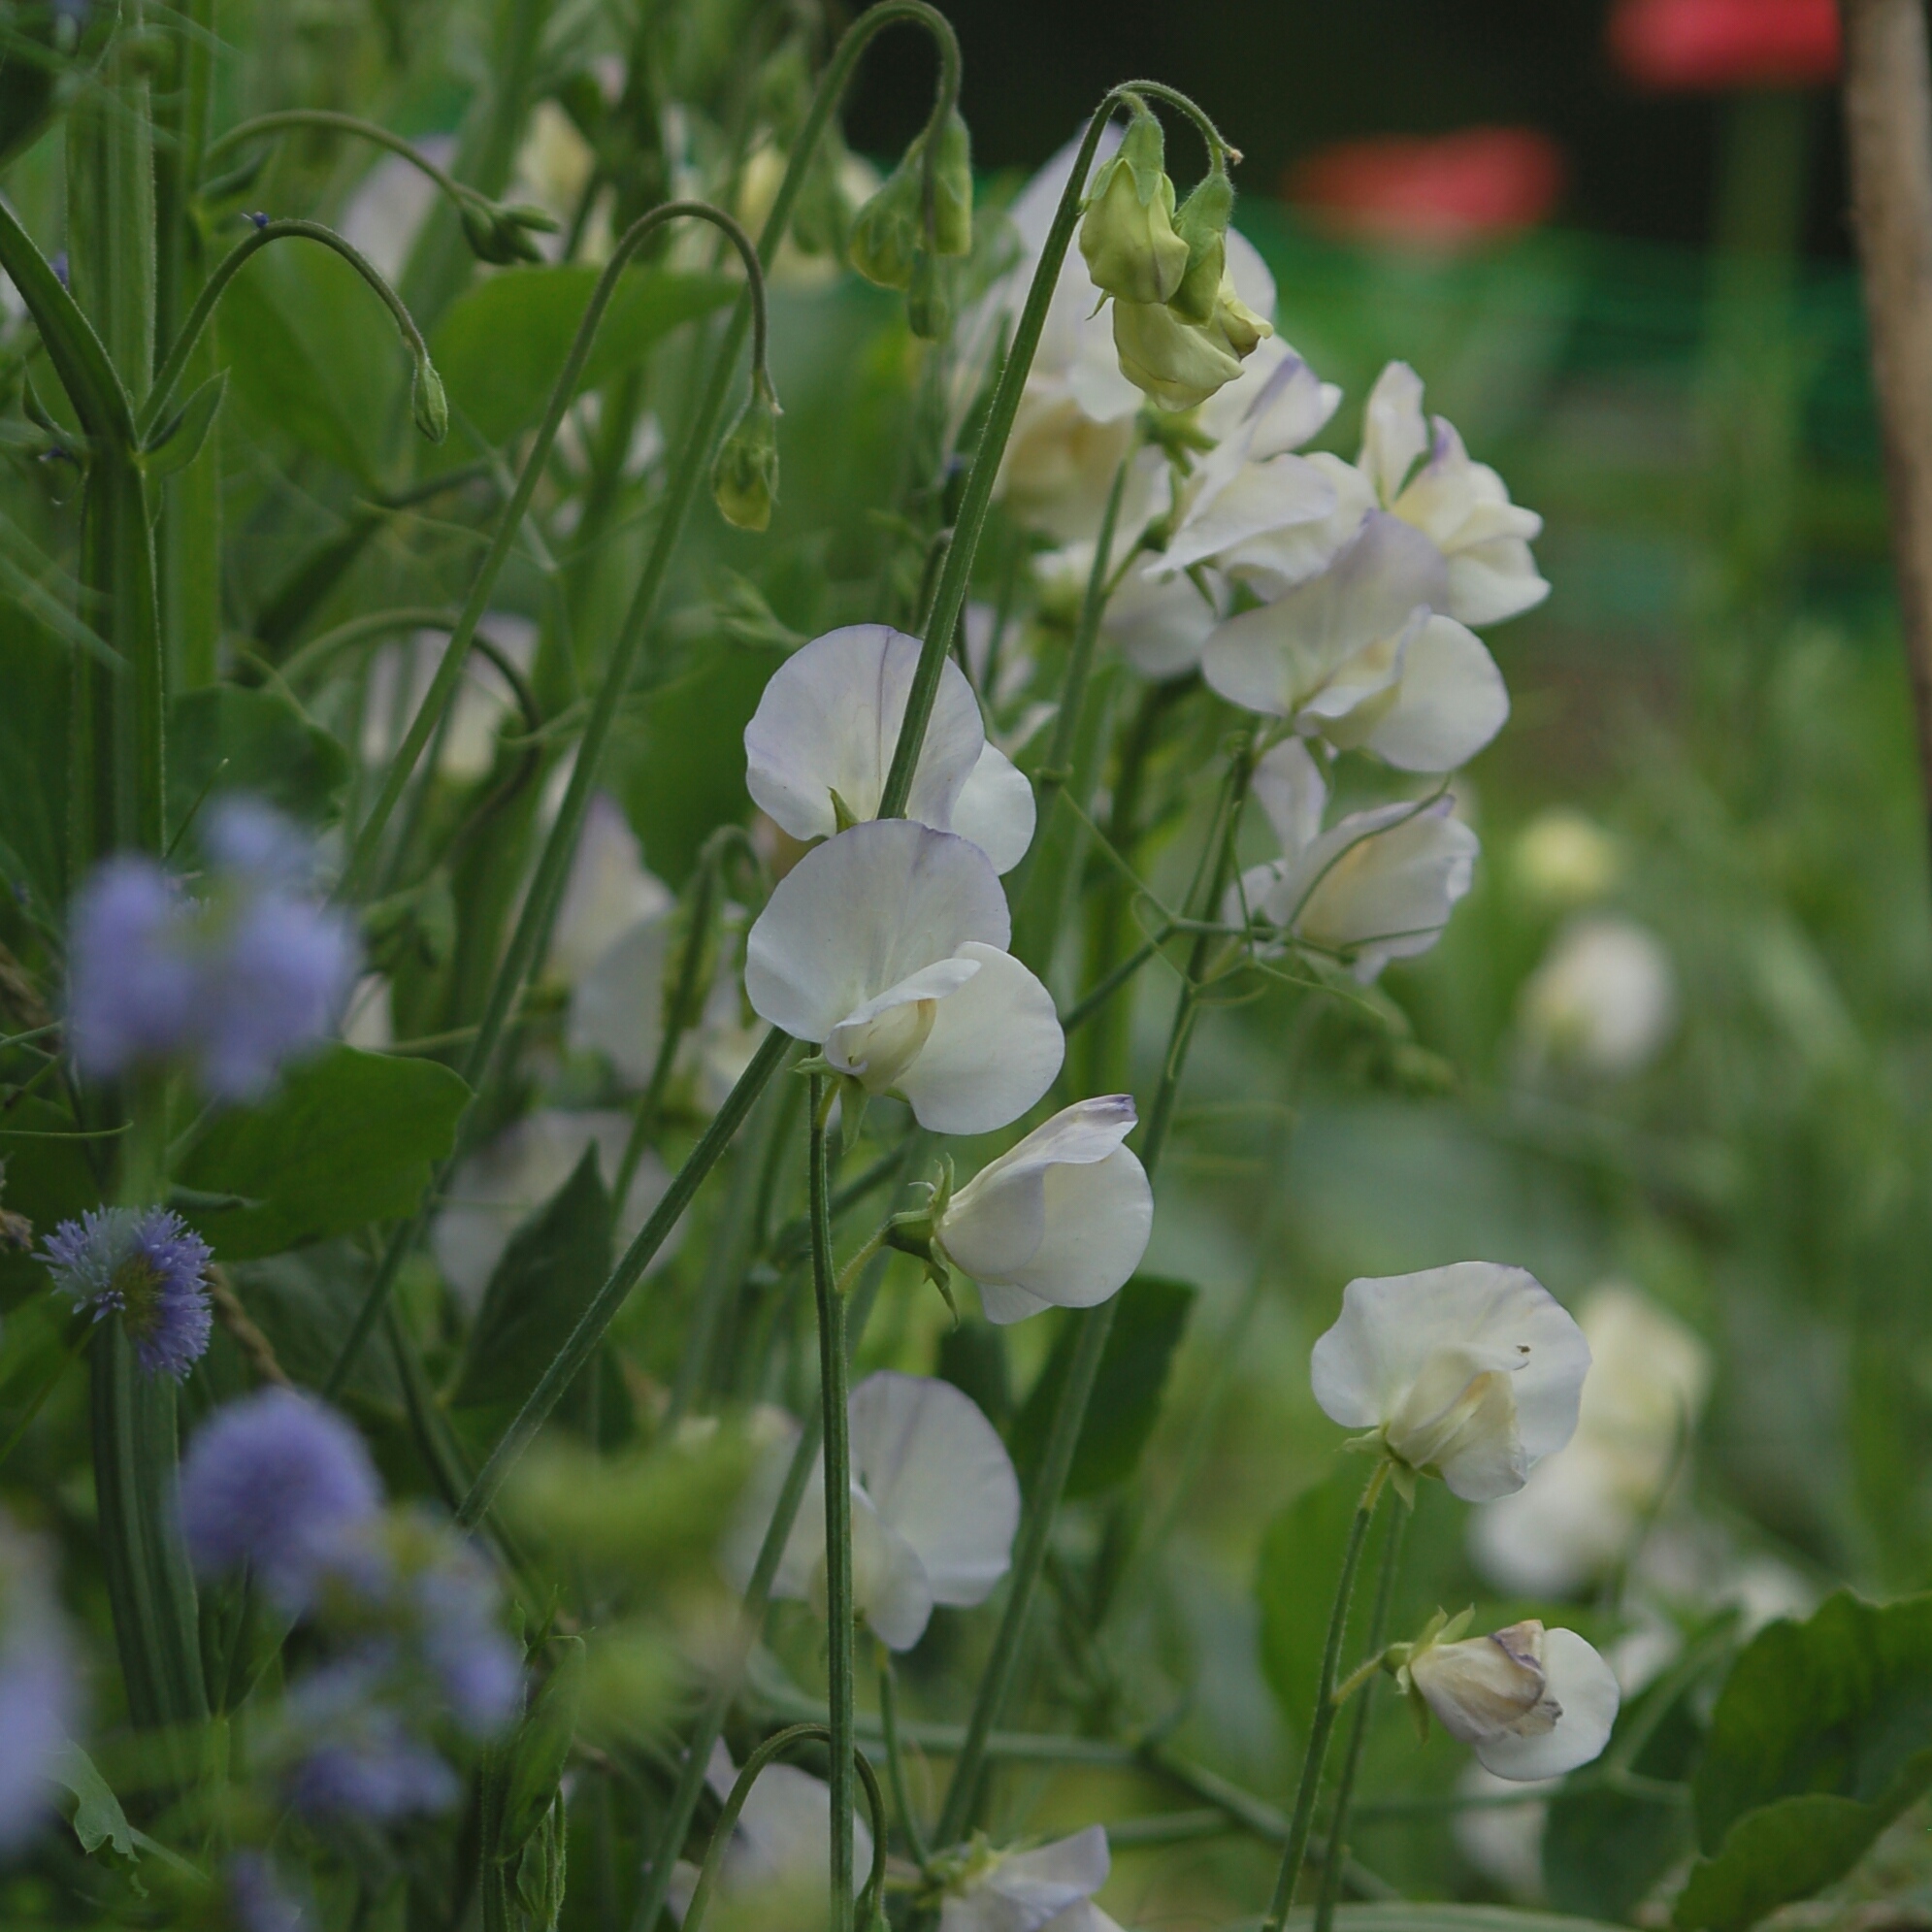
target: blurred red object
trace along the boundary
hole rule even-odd
[[[1531,128],[1478,127],[1436,138],[1382,137],[1337,144],[1303,159],[1291,169],[1285,184],[1288,199],[1327,230],[1355,239],[1447,250],[1522,232],[1548,218],[1562,189],[1565,172],[1562,152],[1550,137]]]
[[[1813,86],[1830,82],[1837,74],[1840,57],[1840,22],[1836,0],[1619,0],[1609,21],[1608,42],[1614,60],[1639,85],[1661,90],[1710,90]]]

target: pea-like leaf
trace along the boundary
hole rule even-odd
[[[366,1053],[340,1044],[288,1070],[279,1087],[260,1103],[219,1117],[186,1162],[178,1180],[195,1194],[227,1197],[225,1203],[191,1207],[185,1214],[225,1261],[257,1258],[413,1212],[429,1184],[434,1164],[447,1156],[470,1090],[455,1073],[434,1062]]]
[[[1156,1425],[1170,1365],[1197,1292],[1189,1285],[1151,1276],[1135,1276],[1122,1290],[1064,1492],[1069,1500],[1097,1494],[1130,1476]],[[1058,1402],[1075,1352],[1079,1316],[1064,1323],[1050,1357],[1014,1424],[1008,1445],[1023,1485],[1030,1485],[1042,1457]]]

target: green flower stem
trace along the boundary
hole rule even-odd
[[[1168,921],[1130,956],[1113,968],[1061,1016],[1063,1032],[1070,1036],[1100,1009],[1153,959],[1177,929]]]
[[[706,1854],[683,1921],[686,1932],[701,1932],[703,1917],[716,1884],[722,1850],[730,1842],[746,1798],[767,1764],[799,1742],[832,1740],[832,1732],[823,1724],[808,1722],[792,1725],[763,1742],[746,1759],[713,1827]],[[863,1755],[856,1760],[867,1786],[874,1837],[873,1860],[862,1900],[868,1926],[878,1914],[886,1871],[887,1818],[876,1775]]]
[[[343,236],[325,224],[301,218],[276,218],[250,231],[213,269],[196,299],[140,409],[135,427],[143,443],[156,431],[193,350],[229,283],[252,256],[278,240],[296,238],[310,240],[334,250],[351,266],[388,309],[414,362],[429,366],[429,349],[414,319],[381,273]]]
[[[1376,1686],[1372,1677],[1360,1686],[1341,1767],[1327,1839],[1329,1855],[1323,1859],[1323,1875],[1314,1922],[1314,1932],[1331,1932],[1345,1874],[1346,1833],[1353,1793],[1371,1716]],[[1406,1507],[1392,1510],[1385,1537],[1367,1641],[1370,1663],[1376,1662],[1385,1641],[1403,1540],[1410,1514]]]
[[[898,1711],[896,1677],[890,1652],[879,1645],[879,1681],[880,1729],[885,1749],[889,1783],[906,1842],[916,1863],[923,1869],[930,1863],[930,1853],[910,1792],[904,1765]]]
[[[1366,1534],[1392,1465],[1383,1460],[1370,1477],[1353,1518],[1331,1611],[1306,1749],[1286,1848],[1261,1932],[1281,1932],[1306,1857],[1326,1752],[1338,1709],[1333,1697],[1354,1583]]]
[[[1136,434],[1116,470],[1097,537],[1095,553],[1069,650],[1049,750],[1037,775],[1038,832],[1016,888],[1016,954],[1042,978],[1049,974],[1070,883],[1075,875],[1081,829],[1076,817],[1063,807],[1063,797],[1071,781],[1096,645],[1108,598],[1110,564],[1122,501],[1141,442]]]
[[[814,1413],[805,1419],[743,1597],[737,1624],[737,1648],[731,1666],[718,1673],[715,1686],[679,1756],[680,1774],[643,1873],[643,1883],[629,1932],[652,1932],[668,1897],[673,1865],[688,1832],[704,1781],[710,1753],[738,1692],[744,1663],[759,1633],[770,1602],[771,1588],[812,1471],[820,1461],[820,1418]],[[855,1346],[864,1332],[883,1270],[879,1264],[854,1296],[847,1327],[848,1345]]]
[[[831,1854],[830,1932],[853,1932],[854,1605],[845,1299],[835,1276],[832,1246],[827,1116],[837,1091],[816,1072],[809,1077],[808,1144],[812,1270],[818,1319],[826,1533],[826,1576],[829,1663]]]
[[[937,1835],[942,1846],[959,1842],[969,1825],[990,1736],[1018,1670],[1029,1611],[1045,1562],[1054,1521],[1070,1468],[1118,1303],[1117,1295],[1081,1314],[1078,1337],[1021,1528],[998,1633],[969,1716],[966,1739],[949,1784]],[[1150,1181],[1159,1165],[1192,1033],[1196,985],[1216,939],[1205,932],[1196,937],[1188,976],[1178,999],[1161,1084],[1139,1155]],[[1233,862],[1233,830],[1252,771],[1252,744],[1246,739],[1236,747],[1190,901],[1211,907],[1219,899]]]
[[[353,135],[389,150],[424,174],[458,209],[486,200],[475,190],[465,187],[405,138],[373,121],[347,114],[325,110],[294,109],[263,115],[234,126],[209,145],[205,160],[211,165],[226,153],[261,138],[297,128],[324,129]]]

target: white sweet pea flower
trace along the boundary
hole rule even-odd
[[[554,922],[548,963],[550,977],[576,987],[590,973],[614,943],[644,922],[668,917],[674,902],[671,890],[644,868],[640,844],[616,800],[601,791],[592,794]]]
[[[1203,645],[1202,671],[1211,688],[1246,709],[1293,720],[1302,733],[1321,733],[1342,748],[1363,747],[1401,770],[1452,771],[1490,742],[1508,716],[1508,695],[1495,663],[1475,634],[1439,611],[1447,597],[1447,571],[1436,547],[1395,516],[1372,510],[1327,569],[1265,605],[1220,623]]]
[[[876,816],[922,648],[919,639],[875,623],[837,629],[803,645],[773,673],[744,733],[748,789],[754,801],[781,829],[802,841],[830,835],[838,829],[838,802],[853,822]],[[1020,863],[1034,834],[1035,806],[1031,782],[988,740],[977,700],[961,669],[948,657],[943,666],[905,816],[937,831],[955,833],[981,846],[1000,873]]]
[[[1104,1828],[1097,1824],[1068,1838],[1025,1851],[978,1850],[948,1882],[941,1902],[940,1932],[1120,1932],[1116,1924],[1091,1898],[1108,1877],[1110,1856]]]
[[[1239,894],[1230,894],[1223,917],[1258,916],[1302,943],[1349,961],[1359,982],[1370,983],[1390,960],[1416,956],[1434,945],[1457,904],[1470,890],[1480,840],[1471,829],[1454,816],[1448,796],[1421,804],[1398,802],[1346,816],[1326,832],[1321,830],[1328,787],[1314,759],[1301,741],[1288,738],[1271,749],[1255,769],[1253,787],[1282,846],[1282,859],[1244,871]]]
[[[1628,1556],[1633,1539],[1656,1511],[1701,1411],[1712,1372],[1709,1350],[1696,1335],[1639,1290],[1615,1281],[1592,1290],[1579,1305],[1577,1319],[1591,1353],[1591,1371],[1584,1385],[1578,1427],[1570,1443],[1540,1464],[1521,1490],[1470,1517],[1469,1549],[1484,1574],[1509,1591],[1540,1596],[1569,1594],[1609,1573]]]
[[[1007,1125],[1041,1097],[1059,1071],[1065,1046],[1051,996],[1034,975],[1007,952],[1011,919],[1000,884],[982,849],[966,839],[906,820],[878,820],[856,826],[812,850],[780,881],[748,937],[744,986],[755,1012],[792,1036],[818,1044],[828,1064],[875,1095],[892,1090],[902,1094],[922,1126],[943,1133],[975,1134]]]
[[[1102,612],[1099,632],[1140,675],[1158,681],[1182,675],[1198,667],[1204,642],[1222,618],[1227,587],[1212,572],[1181,573],[1162,578],[1135,565],[1119,577]],[[1092,571],[1095,545],[1090,540],[1040,555],[1033,564],[1044,606],[1071,619],[1080,606]]]
[[[550,1200],[574,1170],[586,1148],[596,1145],[600,1172],[606,1187],[613,1185],[632,1125],[627,1114],[608,1110],[570,1111],[540,1109],[516,1120],[459,1164],[432,1229],[431,1244],[439,1267],[462,1302],[474,1311],[480,1303],[491,1276],[516,1228]],[[641,1156],[616,1222],[615,1238],[620,1247],[636,1234],[670,1184],[670,1173],[648,1149]],[[648,1264],[647,1273],[663,1265],[676,1249],[682,1222]]]
[[[1131,1097],[1124,1095],[1083,1100],[1060,1112],[990,1163],[947,1200],[933,1227],[938,1255],[978,1283],[985,1315],[996,1324],[1013,1323],[1050,1306],[1090,1307],[1117,1293],[1139,1263],[1151,1232],[1153,1195],[1144,1168],[1123,1141],[1138,1121]]]
[[[1382,506],[1427,536],[1447,560],[1449,586],[1448,613],[1467,625],[1487,625],[1520,614],[1545,600],[1551,587],[1537,572],[1528,544],[1543,530],[1540,515],[1512,504],[1506,485],[1494,470],[1470,460],[1455,429],[1442,417],[1424,420],[1422,380],[1405,363],[1387,365],[1368,400],[1359,464]]]
[[[861,1382],[849,1397],[855,1605],[888,1648],[905,1651],[920,1641],[935,1606],[970,1607],[985,1600],[1008,1567],[1021,1506],[1017,1478],[999,1435],[971,1400],[948,1383],[883,1370]],[[720,1556],[725,1574],[741,1590],[749,1581],[799,1431],[791,1423],[770,1448],[749,1488]],[[803,1498],[772,1586],[773,1596],[823,1603],[825,1561],[823,1457]]]
[[[1678,1017],[1677,978],[1669,954],[1653,933],[1629,920],[1612,916],[1591,916],[1571,921],[1558,934],[1545,958],[1524,983],[1518,1001],[1519,1025],[1534,1058],[1577,1066],[1606,1078],[1632,1075],[1651,1064],[1668,1042]]]
[[[395,752],[431,685],[449,639],[442,630],[420,630],[405,640],[381,646],[370,659],[359,739],[364,763],[372,767],[384,766]],[[468,655],[446,725],[434,740],[438,772],[457,783],[475,783],[487,775],[495,760],[499,730],[515,712],[515,695],[495,663],[478,650]],[[527,672],[535,656],[538,630],[528,619],[493,610],[483,618],[482,631],[519,671]]]
[[[772,1760],[760,1771],[745,1797],[733,1835],[718,1860],[716,1896],[740,1899],[761,1891],[777,1894],[823,1901],[830,1881],[830,1789],[825,1782],[795,1766]],[[707,1764],[705,1783],[721,1803],[730,1798],[738,1771],[722,1741],[716,1742]],[[680,1859],[673,1869],[668,1904],[680,1924],[698,1883],[699,1867]],[[854,1877],[862,1885],[873,1860],[873,1840],[864,1817],[855,1816],[852,1821]]]
[[[1485,1769],[1512,1782],[1533,1782],[1560,1776],[1597,1758],[1609,1740],[1620,1704],[1619,1685],[1608,1664],[1587,1641],[1572,1631],[1529,1620],[1484,1637],[1457,1640],[1452,1635],[1467,1616],[1427,1634],[1418,1645],[1395,1647],[1398,1685],[1457,1740],[1471,1746]]]
[[[1576,1322],[1525,1269],[1470,1261],[1408,1275],[1356,1279],[1346,1286],[1340,1319],[1316,1342],[1311,1359],[1312,1392],[1323,1411],[1343,1426],[1373,1430],[1372,1446],[1391,1459],[1397,1488],[1411,1494],[1416,1474],[1439,1475],[1453,1493],[1470,1501],[1490,1502],[1521,1489],[1534,1463],[1567,1444],[1575,1430],[1590,1349]]]

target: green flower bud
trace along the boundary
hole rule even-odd
[[[1170,409],[1188,409],[1200,405],[1240,373],[1240,358],[1210,331],[1187,322],[1163,303],[1115,302],[1112,331],[1123,376],[1156,401]]]
[[[544,257],[533,238],[536,232],[555,232],[559,223],[542,209],[528,205],[504,206],[467,197],[461,205],[460,217],[467,241],[474,254],[480,260],[495,266],[540,262]]]
[[[417,357],[412,377],[411,408],[414,423],[421,434],[432,443],[440,443],[446,438],[448,427],[448,407],[443,383],[425,352]]]
[[[949,334],[954,319],[948,277],[944,268],[933,256],[922,250],[916,257],[913,277],[907,292],[907,321],[913,335],[927,341],[941,341]]]
[[[1226,235],[1235,199],[1230,180],[1218,162],[1190,194],[1175,217],[1175,232],[1189,246],[1189,265],[1168,304],[1187,321],[1205,325],[1212,318],[1226,267]]]
[[[948,257],[970,252],[972,191],[969,134],[964,119],[954,111],[936,133],[930,225],[926,200],[925,176],[929,135],[923,134],[913,142],[891,176],[854,218],[847,253],[853,268],[879,286],[907,291],[911,287],[920,253]]]
[[[921,241],[921,188],[918,176],[903,160],[873,196],[864,205],[853,220],[847,252],[851,267],[875,285],[901,291],[910,287]]]
[[[973,190],[970,157],[970,134],[964,119],[955,109],[938,131],[934,162],[933,214],[930,242],[933,253],[942,257],[963,256],[971,252]],[[924,139],[918,146],[923,160]]]
[[[1271,336],[1274,332],[1271,323],[1249,309],[1240,299],[1230,278],[1224,275],[1212,317],[1207,325],[1208,333],[1227,346],[1230,353],[1242,361],[1251,354],[1261,339]]]
[[[1080,247],[1096,285],[1122,301],[1164,304],[1175,292],[1189,265],[1190,247],[1173,228],[1174,188],[1163,168],[1164,143],[1159,121],[1143,107],[1137,107],[1117,154],[1099,170],[1087,202],[1079,236]]]
[[[751,396],[720,448],[711,475],[712,494],[722,516],[735,527],[761,532],[768,527],[778,491],[778,455],[775,425],[780,409],[763,374],[755,377]]]

